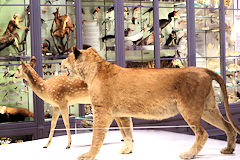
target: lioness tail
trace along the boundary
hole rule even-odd
[[[221,88],[222,94],[224,101],[224,105],[227,117],[233,127],[238,133],[239,134],[240,134],[240,130],[232,118],[230,111],[230,109],[228,101],[227,91],[225,83],[223,79],[220,75],[213,71],[207,69],[206,72],[211,76],[213,80],[215,80],[219,83]]]

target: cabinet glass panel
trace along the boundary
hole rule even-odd
[[[48,78],[59,76],[61,74],[66,72],[66,70],[62,69],[61,68],[61,60],[52,60],[44,59],[43,62],[43,66],[42,64],[43,70],[43,78],[46,79],[50,79]],[[44,114],[45,120],[50,120],[48,119],[52,118],[53,106],[52,106],[46,102],[44,102]],[[69,116],[74,116],[72,117],[79,116],[79,109],[78,104],[70,106],[69,107]],[[61,94],[54,89],[54,87],[61,84],[56,79],[56,84],[50,86],[55,95]],[[66,86],[69,84],[67,83],[69,82],[65,81]],[[65,85],[63,84],[62,84],[61,85]]]
[[[5,56],[23,56],[30,55],[31,51],[30,42],[31,44],[29,31],[30,27],[30,11],[28,7],[23,5],[21,6],[7,6],[7,4],[3,5],[2,7],[0,3],[1,10],[0,8],[0,15],[4,15],[5,16],[1,16],[0,27],[0,57]]]
[[[66,5],[67,4],[68,5],[76,3],[75,2],[75,0],[40,0],[40,4],[43,5]]]
[[[216,3],[211,1],[207,2],[205,2],[195,1],[195,18],[196,46],[196,66],[210,69],[220,74],[220,39],[219,18],[219,13],[218,4],[213,4]],[[221,91],[219,84],[215,82],[213,82],[213,86],[215,91],[216,96],[216,100],[217,104],[222,102]]]
[[[0,123],[16,122],[23,121],[33,121],[34,119],[33,104],[32,98],[33,100],[33,94],[30,87],[28,87],[27,83],[24,83],[23,79],[18,79],[14,78],[14,74],[17,70],[20,64],[19,61],[9,61],[5,62],[1,60],[0,63],[0,116]]]
[[[152,28],[153,24],[153,2],[151,1],[125,1],[124,6],[124,26],[125,46],[126,52],[125,50],[126,60],[126,67],[133,67],[134,63],[138,64],[143,63],[152,63],[154,59],[154,40],[153,31],[148,31]],[[130,62],[130,61],[134,61],[135,62]]]
[[[1,0],[0,3],[0,5],[12,4],[10,5],[15,4],[29,4],[29,1],[31,0]]]
[[[51,1],[51,5],[42,5],[41,8],[41,19],[42,47],[42,55],[45,56],[53,56],[57,57],[59,56],[66,55],[70,50],[73,45],[76,45],[76,41],[75,12],[75,7],[67,4],[67,6],[62,6],[62,1]]]
[[[22,79],[15,79],[14,74],[18,68],[20,59],[27,59],[31,54],[31,43],[29,31],[30,29],[30,11],[28,7],[29,1],[5,0],[0,1],[0,15],[5,15],[0,17],[0,83],[0,123],[4,123],[24,121],[34,121],[34,116],[32,100],[33,99],[32,92],[28,85],[24,83]]]
[[[113,6],[114,2],[113,0],[91,1],[86,1],[84,0],[82,3],[82,32],[83,37],[82,38],[84,47],[86,45],[88,45],[93,46],[104,59],[110,61],[115,61],[115,23],[114,8]]]
[[[240,53],[240,33],[238,27],[239,29],[240,23],[240,5],[238,1],[232,1],[235,3],[231,3],[231,6],[226,8],[225,15],[225,32],[226,40],[225,38],[226,50],[226,75],[228,90],[229,97],[229,101],[233,103],[239,102],[240,95],[239,92],[240,87],[239,86],[239,82],[240,76],[239,78],[240,64],[240,57],[239,59]]]
[[[220,55],[220,41],[219,22],[219,10],[217,9],[210,9],[204,8],[206,9],[195,9],[196,37],[196,51],[197,57],[219,57]]]
[[[182,68],[188,66],[187,57],[187,28],[186,7],[186,1],[177,1],[179,2],[171,1],[159,1],[159,20],[160,28],[159,26],[160,32],[160,41],[161,49],[160,47],[161,65],[161,69],[162,67],[173,68]]]

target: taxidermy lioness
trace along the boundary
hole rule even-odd
[[[155,119],[159,120],[171,117],[180,113],[195,133],[196,137],[195,142],[189,151],[183,153],[179,156],[184,159],[194,158],[201,150],[207,140],[208,135],[202,126],[200,120],[202,119],[215,126],[223,130],[227,135],[227,147],[222,149],[220,153],[227,154],[232,154],[235,148],[236,130],[239,134],[239,129],[232,119],[229,109],[226,87],[223,79],[216,73],[205,68],[192,67],[180,69],[173,68],[171,69],[152,69],[122,68],[106,61],[99,56],[95,49],[91,48],[84,50],[78,50],[76,47],[73,52],[69,54],[69,57],[62,62],[62,66],[69,69],[70,77],[80,76],[83,81],[87,83],[90,96],[93,107],[94,118],[93,123],[93,136],[91,148],[89,152],[82,155],[78,159],[94,159],[103,143],[107,129],[98,129],[101,128],[108,128],[115,117],[132,117],[148,119]],[[224,103],[227,115],[230,123],[223,118],[215,102],[215,97],[212,85],[214,79],[220,84],[224,99]]]
[[[42,99],[53,107],[53,113],[52,117],[51,128],[49,136],[49,140],[47,144],[44,148],[46,148],[50,145],[54,132],[56,125],[60,112],[62,113],[63,120],[67,131],[68,139],[68,143],[67,148],[70,148],[71,142],[71,136],[69,128],[69,115],[68,106],[76,104],[91,104],[91,102],[88,93],[87,84],[83,82],[79,77],[74,80],[70,80],[67,75],[69,73],[63,73],[57,76],[47,79],[42,79],[33,68],[36,64],[36,58],[33,56],[29,64],[25,64],[22,60],[22,64],[19,67],[16,73],[14,74],[15,78],[21,78],[27,81],[30,86],[35,93]],[[120,128],[125,141],[126,140],[132,141],[132,132],[131,125],[132,123],[131,118],[117,117],[115,120]],[[126,145],[121,148],[120,153],[128,153],[132,151],[132,145]],[[130,128],[122,129],[121,128],[122,125],[129,127]],[[128,137],[124,136],[128,134]]]

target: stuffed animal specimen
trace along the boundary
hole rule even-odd
[[[26,117],[30,117],[34,118],[34,114],[27,109],[23,108],[12,107],[0,106],[0,123],[5,122],[13,122],[24,121]]]
[[[202,127],[201,120],[202,119],[215,126],[223,130],[227,136],[227,146],[221,150],[221,154],[232,154],[235,148],[236,139],[237,133],[240,133],[240,129],[234,121],[229,110],[228,96],[226,86],[222,77],[213,71],[206,68],[191,67],[181,68],[146,69],[144,68],[123,68],[105,60],[98,54],[94,48],[90,48],[86,50],[79,50],[75,48],[73,53],[70,53],[67,59],[63,60],[62,66],[68,68],[70,73],[69,78],[80,76],[83,81],[89,86],[89,93],[93,108],[93,135],[91,147],[89,151],[78,158],[79,160],[94,159],[100,150],[102,145],[108,128],[111,124],[114,118],[120,116],[160,120],[168,118],[180,113],[196,135],[196,139],[193,145],[188,151],[181,154],[179,158],[186,159],[190,159],[195,158],[202,149],[208,138],[206,130]],[[212,83],[214,79],[220,84],[224,102],[225,109],[228,121],[224,119],[215,101],[215,95]],[[132,142],[128,141],[128,143],[131,147]]]
[[[53,41],[56,48],[59,54],[62,54],[69,50],[70,49],[66,49],[66,45],[69,39],[70,33],[71,32],[73,32],[75,28],[75,25],[71,23],[71,20],[69,15],[60,15],[59,11],[59,7],[58,9],[57,7],[56,12],[53,13],[54,17],[54,20],[52,24],[51,29],[50,31],[53,38]],[[54,37],[59,37],[60,39],[60,45],[62,46],[58,47],[56,44]],[[63,39],[65,38],[65,35],[67,35],[67,39],[65,43],[64,45]],[[56,25],[56,27],[54,31],[53,30],[54,22]],[[60,51],[61,49],[61,53]]]
[[[174,11],[168,14],[168,19],[160,19],[159,22],[159,27],[161,30],[165,28],[166,26],[172,22],[172,18],[177,15],[177,13],[180,11]],[[152,32],[153,31],[153,27],[148,31]]]
[[[23,16],[24,17],[20,18],[18,13],[15,13],[9,22],[7,27],[3,35],[1,36],[0,37],[0,51],[9,46],[12,45],[16,48],[19,53],[23,51],[25,49],[21,50],[19,48],[18,43],[22,45],[26,41],[20,42],[20,37],[16,31],[18,29],[25,29],[27,33],[29,31],[29,27],[22,26],[18,23],[25,21],[24,20],[26,16],[29,11],[29,6],[25,11]],[[15,42],[15,38],[16,38],[18,42],[19,43]]]
[[[42,54],[45,55],[47,55],[45,54],[50,52],[50,46],[51,48],[50,41],[46,39],[44,40],[47,42],[42,43]]]

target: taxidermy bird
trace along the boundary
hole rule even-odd
[[[176,16],[179,11],[172,11],[174,12],[170,12],[168,15],[168,19],[160,19],[159,22],[159,28],[161,28],[161,30],[165,28],[167,25],[171,23],[173,17]],[[148,31],[152,32],[153,31],[153,27]]]
[[[153,12],[153,8],[148,9],[145,13],[144,11],[143,15],[149,12],[149,14],[152,10]]]
[[[106,41],[104,40],[115,38],[115,35],[107,35],[103,37],[102,38],[102,42]],[[124,35],[125,37],[128,36],[129,32],[132,31],[130,28],[128,28],[124,30]]]
[[[172,45],[176,45],[177,41],[176,43],[177,39],[176,31],[172,31],[170,35],[169,33],[169,36],[167,40],[166,41],[165,45],[167,46]]]
[[[99,5],[96,9],[95,7],[95,9],[92,13],[94,16],[94,14],[99,12],[101,8]]]
[[[179,45],[180,42],[183,37],[183,36],[179,38],[177,36],[176,31],[172,31],[170,35],[169,33],[169,36],[167,40],[166,41],[165,46],[170,46]]]
[[[131,41],[136,45],[137,42],[143,38],[143,35],[145,31],[146,30],[142,29],[141,32],[138,33],[134,35],[126,37],[123,39]]]
[[[114,7],[110,7],[107,11],[107,13],[108,13],[114,10]]]

